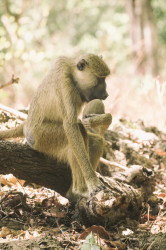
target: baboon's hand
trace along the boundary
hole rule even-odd
[[[87,125],[93,128],[94,126],[94,128],[97,127],[105,127],[107,129],[109,125],[110,125],[112,121],[112,117],[111,114],[107,113],[108,114],[91,114],[84,118],[83,119],[83,123],[86,127]]]

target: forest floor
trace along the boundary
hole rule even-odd
[[[147,205],[144,208],[138,221],[132,220],[127,218],[110,228],[96,225],[87,228],[76,220],[72,221],[72,208],[68,200],[52,190],[47,189],[43,187],[17,179],[12,174],[6,175],[0,175],[0,249],[4,250],[13,249],[11,250],[38,249],[68,249],[74,250],[78,249],[85,250],[93,249],[97,250],[101,249],[106,250],[117,249],[121,250],[126,249],[130,250],[134,249],[147,250],[155,249],[166,250],[166,135],[155,127],[145,127],[142,121],[132,122],[123,119],[119,120],[114,120],[105,137],[107,142],[106,149],[106,158],[110,161],[129,168],[134,165],[140,165],[152,169],[155,174],[155,193],[157,201],[150,200],[151,204]],[[0,112],[0,129],[13,127],[21,121],[8,113]],[[116,167],[110,167],[109,170],[103,166],[103,174],[106,172],[111,175],[118,171],[124,171]],[[21,139],[14,139],[15,142],[25,142]]]

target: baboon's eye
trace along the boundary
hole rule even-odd
[[[82,60],[78,62],[77,66],[78,70],[83,71],[87,64],[87,63],[83,58]]]

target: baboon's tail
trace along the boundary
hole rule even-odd
[[[14,128],[7,130],[0,131],[0,139],[12,138],[23,137],[23,127],[24,123],[22,123],[22,124],[18,126],[15,128]]]

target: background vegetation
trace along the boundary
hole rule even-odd
[[[56,57],[60,55],[70,55],[80,51],[101,54],[108,63],[112,71],[112,75],[108,80],[108,88],[110,96],[106,101],[107,110],[116,116],[134,120],[141,119],[148,125],[156,125],[161,129],[165,129],[166,119],[166,114],[164,109],[165,103],[166,69],[166,20],[164,17],[166,10],[166,6],[163,0],[96,0],[92,1],[86,0],[30,0],[26,1],[22,0],[2,0],[0,3],[0,85],[10,80],[12,74],[20,78],[20,84],[7,87],[0,90],[0,102],[17,109],[27,108],[30,101],[35,90],[41,81],[45,73],[50,66],[50,62]]]

